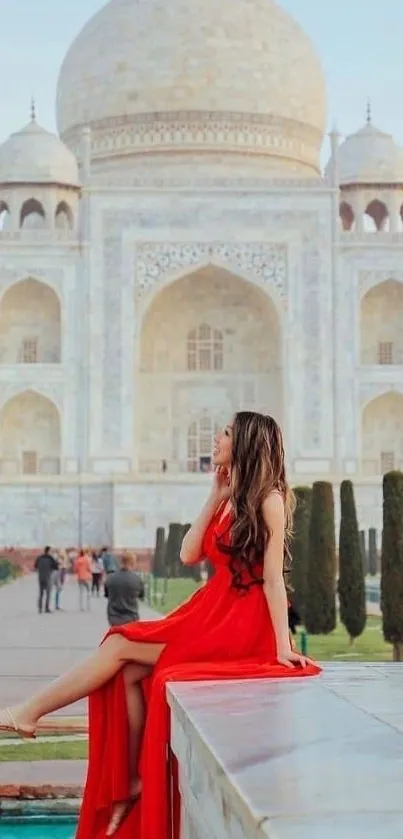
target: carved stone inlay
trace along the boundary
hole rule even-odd
[[[140,243],[136,249],[136,289],[138,298],[141,298],[166,276],[178,273],[185,269],[216,262],[253,278],[258,284],[270,286],[276,290],[280,298],[286,298],[287,282],[287,247],[284,243],[269,244],[258,242],[250,242],[243,244],[223,243]]]
[[[108,159],[125,154],[153,151],[206,150],[211,149],[232,152],[276,156],[300,162],[316,169],[318,153],[322,138],[320,131],[309,125],[292,120],[269,115],[199,111],[192,113],[186,112],[148,113],[109,118],[91,122],[92,160]],[[79,125],[64,133],[63,139],[79,158],[83,126]]]

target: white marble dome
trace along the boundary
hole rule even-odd
[[[30,183],[43,184],[57,184],[76,187],[80,184],[77,161],[70,149],[54,134],[44,129],[33,118],[23,129],[12,134],[0,147],[0,184],[26,184]]]
[[[339,172],[341,185],[356,184],[390,184],[403,183],[403,149],[397,145],[392,136],[376,128],[370,121],[365,126],[355,133],[348,136],[339,148]]]
[[[264,155],[275,155],[319,170],[319,156],[325,123],[325,84],[321,65],[312,43],[296,22],[272,0],[220,0],[161,0],[111,0],[85,26],[70,48],[62,66],[58,83],[57,108],[58,126],[62,137],[73,149],[78,146],[80,131],[85,124],[91,126],[94,154],[113,155],[115,143],[145,150],[183,146],[220,146],[245,151],[255,150]]]

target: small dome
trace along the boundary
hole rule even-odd
[[[0,184],[17,184],[39,183],[58,184],[77,187],[80,183],[76,159],[70,150],[56,135],[45,130],[33,119],[23,129],[11,135],[0,147]]]
[[[391,135],[383,132],[369,122],[355,133],[348,136],[339,148],[339,172],[341,185],[356,184],[394,184],[403,182],[403,149],[398,146]],[[332,161],[328,165],[329,171]]]

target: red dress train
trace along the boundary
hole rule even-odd
[[[244,596],[232,588],[227,556],[217,546],[217,534],[222,539],[227,538],[229,522],[227,516],[222,522],[216,514],[206,532],[203,545],[203,554],[215,564],[216,572],[212,579],[174,612],[162,620],[138,622],[112,628],[107,635],[117,632],[134,641],[166,644],[151,677],[142,682],[147,711],[146,722],[139,763],[143,795],[114,836],[119,839],[177,839],[179,835],[178,796],[174,783],[173,834],[168,772],[169,712],[165,696],[167,683],[177,681],[257,679],[310,676],[318,674],[321,668],[310,662],[304,671],[298,668],[291,670],[277,663],[275,638],[266,600],[261,586],[255,585]],[[123,680],[121,672],[102,688],[93,693],[89,700],[89,765],[86,785],[76,839],[104,839],[112,803],[129,797],[129,764],[126,705]]]

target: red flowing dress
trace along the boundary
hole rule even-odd
[[[260,585],[253,585],[244,595],[231,586],[232,577],[228,565],[229,557],[218,548],[217,540],[224,542],[229,539],[230,513],[222,519],[218,510],[205,533],[201,554],[214,564],[216,572],[210,581],[170,615],[160,620],[135,622],[112,628],[106,635],[118,632],[131,641],[157,643],[166,645],[150,677],[141,682],[147,710],[144,734],[139,761],[139,770],[142,780],[142,795],[116,833],[116,839],[169,839],[179,837],[179,810],[176,778],[173,783],[173,803],[170,799],[171,782],[168,771],[169,711],[166,700],[166,685],[170,682],[285,678],[317,675],[321,668],[310,662],[305,669],[290,669],[277,663],[275,636],[263,589]],[[89,697],[89,763],[86,785],[76,839],[104,839],[112,803],[129,798],[129,781],[128,725],[123,677],[121,672]]]

